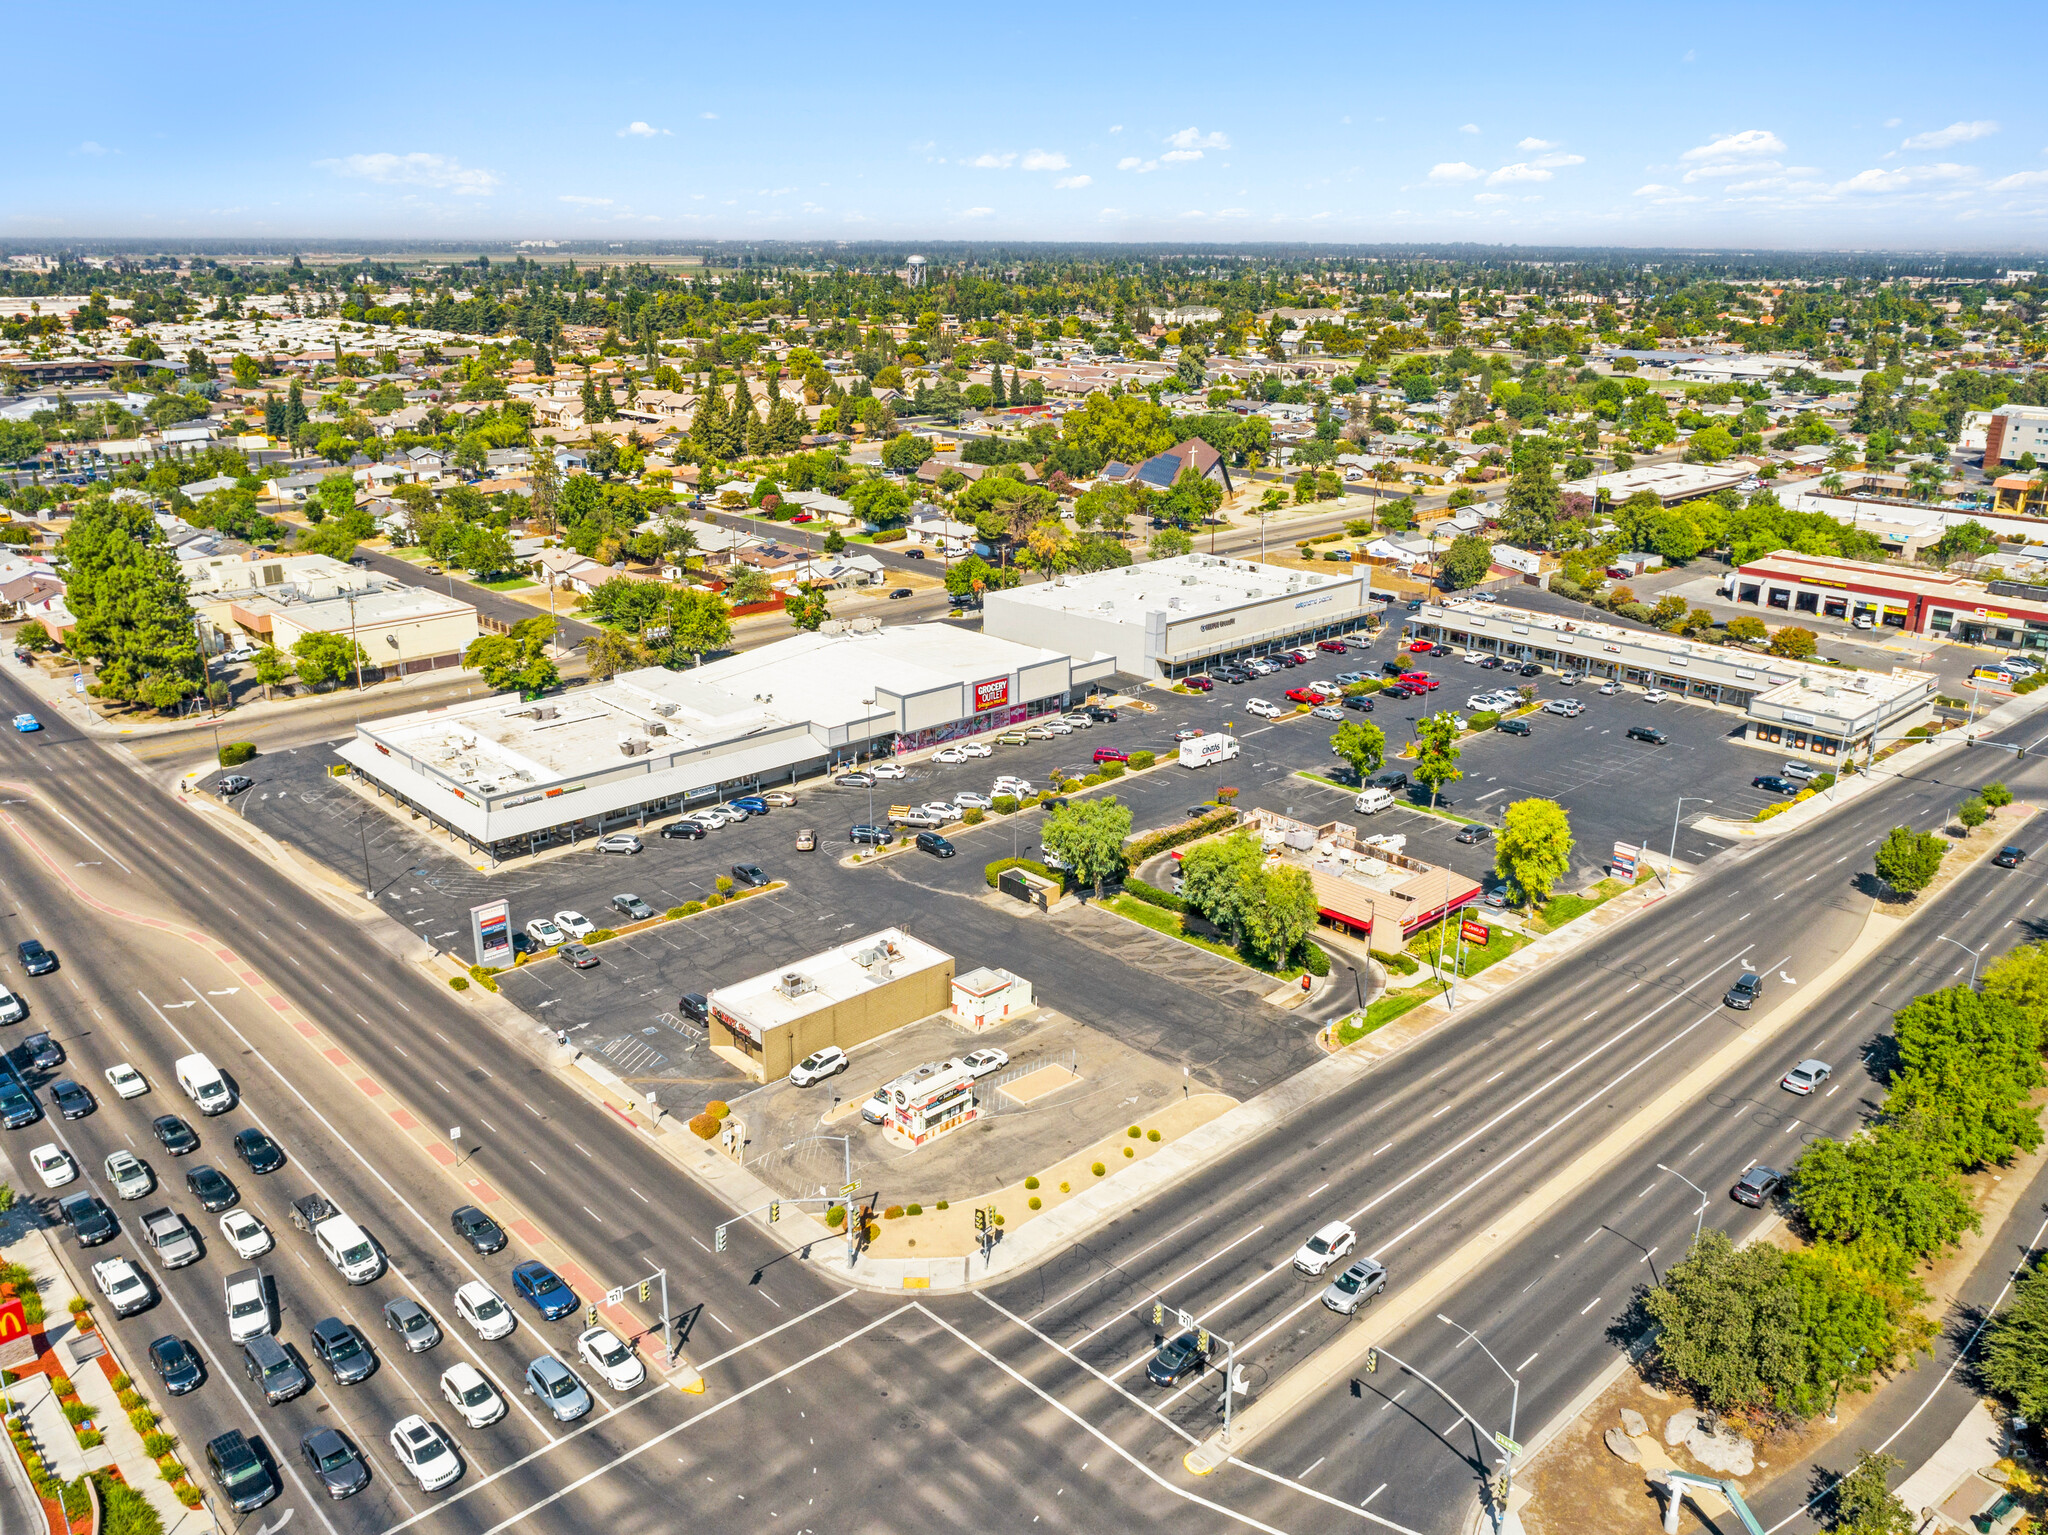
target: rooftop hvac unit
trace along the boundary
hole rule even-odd
[[[646,730],[650,736],[664,736],[668,734],[668,727],[665,722],[658,720],[647,722]]]
[[[881,626],[880,620],[870,615],[863,615],[852,620],[850,626],[853,633],[860,634],[870,634],[878,631]]]
[[[776,989],[784,996],[792,999],[816,990],[815,983],[801,973],[792,971],[784,973],[777,983]]]
[[[676,713],[677,707],[674,703],[658,703],[653,706],[653,712],[665,718],[670,718]]]
[[[1181,606],[1181,599],[1177,596],[1170,596],[1167,600],[1167,605],[1170,610],[1179,610]]]
[[[847,632],[847,625],[843,620],[835,619],[826,619],[819,624],[818,632],[827,635],[836,636]]]
[[[651,743],[647,739],[622,734],[619,740],[619,748],[622,754],[629,757],[651,753]]]

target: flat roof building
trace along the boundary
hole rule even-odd
[[[1348,633],[1364,626],[1371,611],[1368,571],[1362,567],[1304,571],[1250,561],[1196,553],[988,593],[984,600],[984,632],[1027,644],[1058,645],[1079,654],[1113,657],[1116,671],[1149,679],[1180,677],[1234,659]]]
[[[682,672],[654,666],[620,674],[607,683],[536,701],[505,694],[365,723],[338,754],[362,779],[496,859],[524,853],[814,773],[870,756],[914,751],[1063,710],[1114,671],[1113,660],[1016,643],[941,623],[881,627],[870,619],[838,623]]]
[[[761,1081],[779,1079],[809,1054],[830,1045],[849,1050],[916,1020],[948,1010],[954,973],[954,957],[896,928],[889,928],[707,993],[707,1023],[711,1050]]]
[[[1888,673],[1843,669],[1605,624],[1454,598],[1428,605],[1408,619],[1408,629],[1431,640],[1544,665],[1589,678],[1629,682],[1740,711],[1746,718],[1744,738],[1756,744],[1806,751],[1825,757],[1895,743],[1910,728],[1931,718],[1939,681],[1935,674],[1898,666]]]
[[[1971,643],[2008,645],[2017,649],[2048,652],[2048,587],[2013,581],[1985,582],[1946,572],[1782,551],[1742,565],[1722,578],[1721,590],[1739,605],[1758,608],[1762,617],[1796,623],[1802,615],[1849,620],[1867,617],[1875,625]]]
[[[1618,504],[1639,492],[1649,491],[1666,507],[1707,496],[1719,490],[1736,487],[1756,471],[1747,461],[1717,466],[1682,463],[1647,465],[1612,471],[1565,482],[1560,490]]]

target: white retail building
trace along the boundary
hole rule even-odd
[[[1148,679],[1180,677],[1229,661],[1349,633],[1365,626],[1372,607],[1366,567],[1337,566],[1306,571],[1232,558],[1196,553],[988,593],[984,600],[984,633],[1023,644],[1055,646],[1076,655],[1113,656],[1116,671]]]
[[[1113,660],[998,639],[940,622],[882,628],[865,620],[825,627],[686,671],[646,668],[531,702],[509,693],[361,724],[338,755],[366,782],[399,806],[429,818],[493,859],[514,856],[799,778],[865,757],[911,751],[1066,709],[1114,672]]]

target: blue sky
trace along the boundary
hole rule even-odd
[[[2048,116],[2017,52],[2002,55],[1976,18],[1879,2],[1861,7],[1574,7],[1562,16],[1525,6],[1303,8],[1140,4],[1106,12],[1055,5],[906,10],[867,6],[591,6],[101,7],[89,39],[66,7],[34,6],[17,13],[10,52],[16,99],[0,236],[278,236],[1402,241],[2028,249],[2048,247]]]

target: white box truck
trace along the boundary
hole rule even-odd
[[[1179,747],[1179,764],[1186,768],[1199,768],[1235,759],[1239,754],[1240,746],[1235,736],[1213,732],[1200,735],[1181,743]]]

